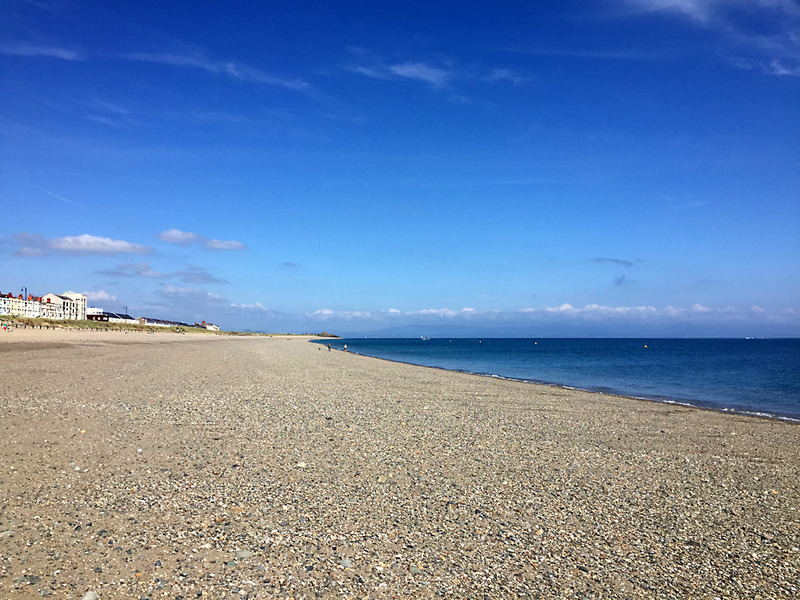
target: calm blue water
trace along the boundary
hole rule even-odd
[[[800,421],[800,339],[507,339],[342,339],[331,342],[333,348],[341,349],[346,343],[349,351],[390,360],[466,372],[617,394],[660,401],[678,402],[720,410],[748,413]]]

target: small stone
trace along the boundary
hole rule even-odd
[[[416,565],[412,565],[410,568],[411,575],[412,574],[419,574],[423,573],[423,570],[417,566]]]
[[[240,550],[235,552],[236,556],[239,558],[244,558],[242,559],[250,558],[254,556],[254,552],[247,550]]]
[[[82,596],[81,600],[99,600],[99,596],[96,592],[92,591],[88,591]]]
[[[352,566],[352,562],[349,558],[341,559],[340,566],[344,568],[348,568]]]

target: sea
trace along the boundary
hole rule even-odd
[[[715,410],[800,422],[800,339],[627,339],[433,338],[400,339],[354,338],[321,341],[333,348],[370,356],[388,360],[487,376],[618,395],[654,401],[689,405]]]

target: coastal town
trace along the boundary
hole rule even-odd
[[[199,323],[190,324],[183,322],[143,316],[133,317],[125,311],[121,313],[108,311],[98,307],[87,306],[87,295],[66,290],[63,294],[50,293],[40,296],[29,294],[0,293],[0,318],[4,315],[34,319],[67,320],[84,320],[109,323],[120,323],[132,325],[164,327],[196,327],[219,332],[219,326],[204,320]]]

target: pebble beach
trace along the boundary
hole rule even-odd
[[[797,598],[800,586],[800,426],[791,423],[405,365],[328,349],[301,336],[239,336],[28,330],[0,334],[0,598],[149,599],[382,598]]]

